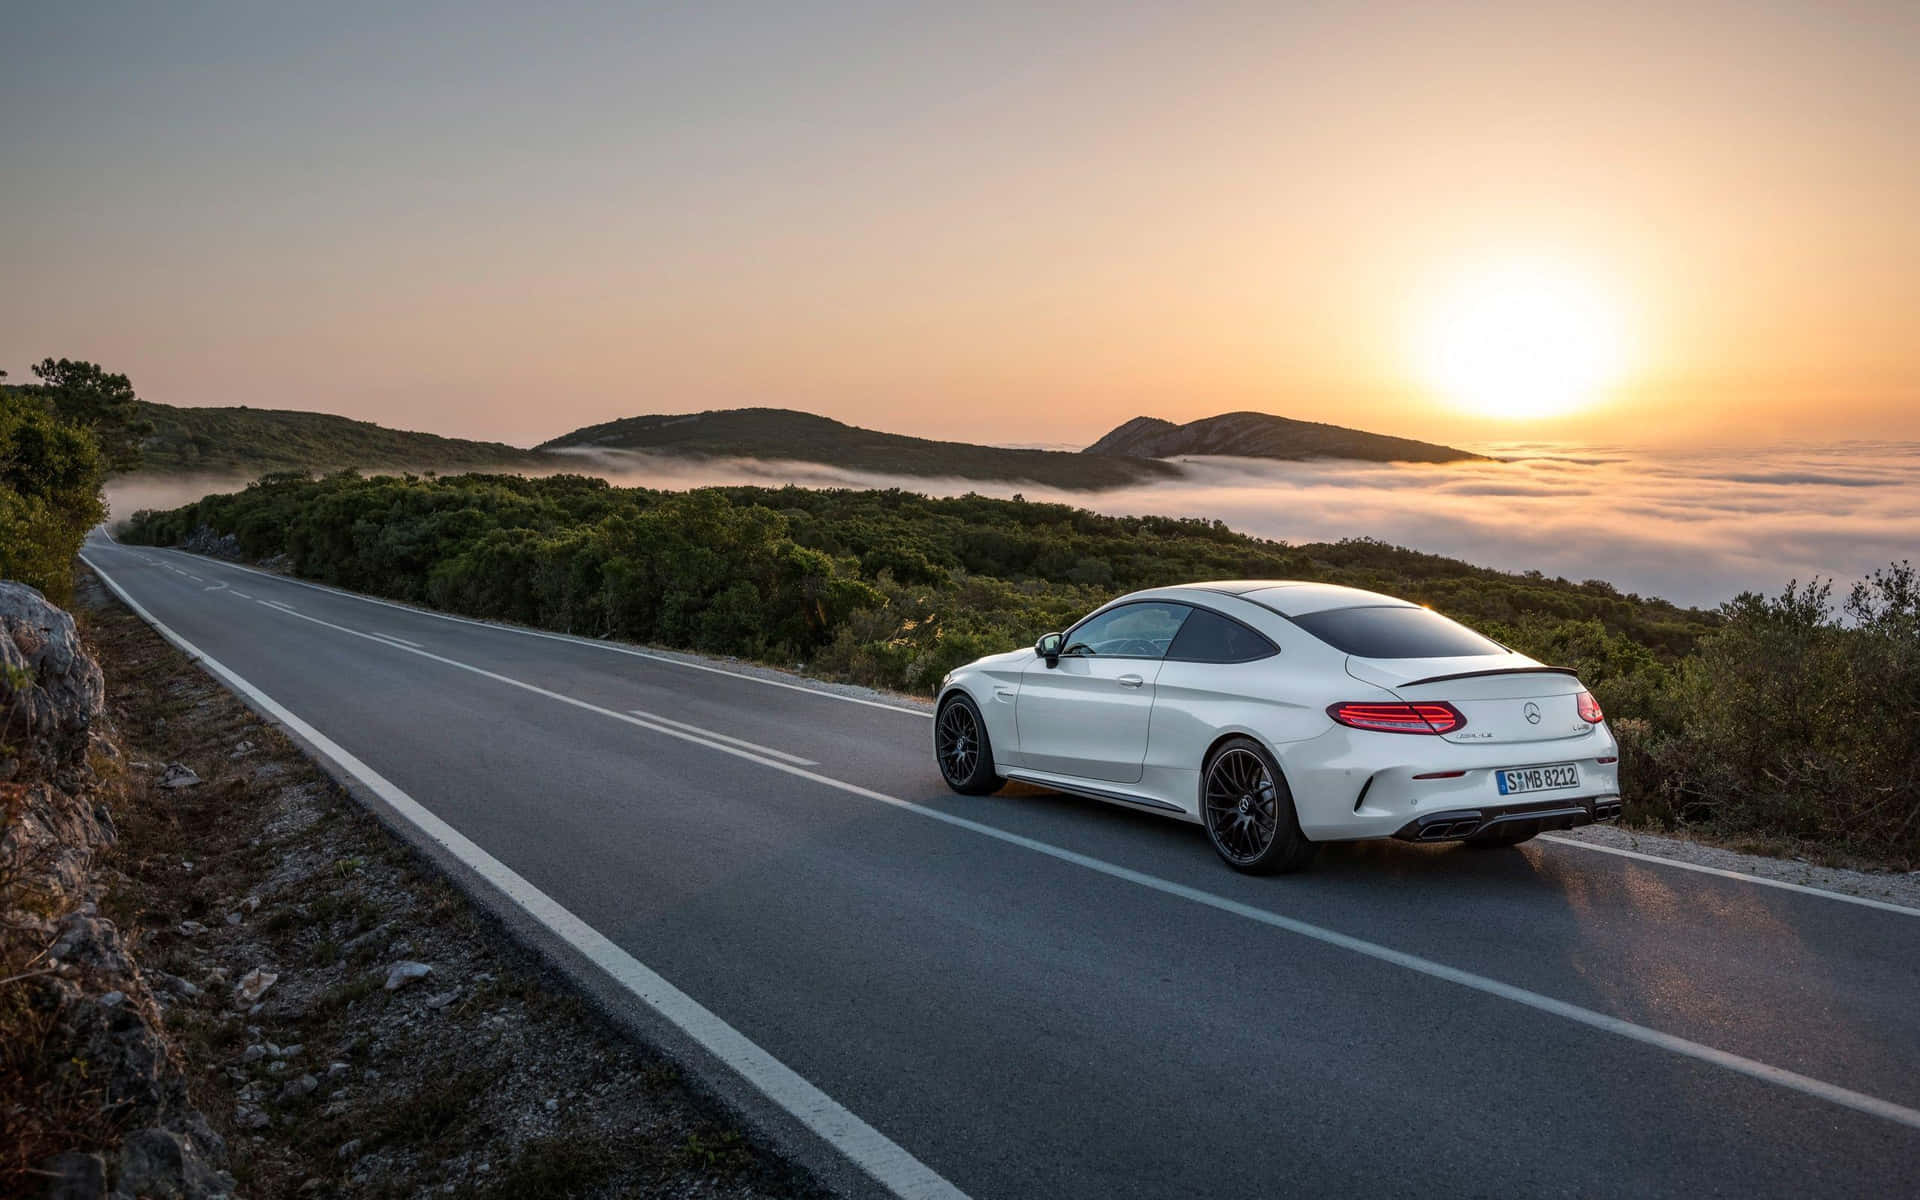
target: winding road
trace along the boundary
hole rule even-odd
[[[1304,876],[1248,879],[1223,869],[1197,828],[1029,788],[974,799],[950,794],[932,767],[926,711],[749,669],[436,615],[174,551],[117,545],[96,534],[84,557],[126,600],[299,738],[630,1024],[662,1043],[835,1188],[851,1194],[984,1197],[1367,1196],[1908,1196],[1920,1194],[1920,912],[1775,887],[1544,839],[1507,853],[1383,843],[1330,847]]]

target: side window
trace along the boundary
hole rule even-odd
[[[1193,609],[1172,643],[1166,657],[1174,660],[1208,663],[1243,663],[1267,657],[1278,652],[1277,648],[1265,637],[1238,622],[1204,609]]]
[[[1089,619],[1070,633],[1063,654],[1073,656],[1164,657],[1191,611],[1186,605],[1158,602],[1141,602],[1114,608]]]

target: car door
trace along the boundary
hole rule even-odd
[[[1023,763],[1037,770],[1092,780],[1128,783],[1141,779],[1156,681],[1164,655],[1189,611],[1186,605],[1159,601],[1141,601],[1104,610],[1078,625],[1065,637],[1062,654],[1053,667],[1038,657],[1024,670],[1015,711]]]
[[[1198,770],[1207,750],[1226,729],[1256,729],[1270,745],[1295,738],[1305,727],[1317,732],[1325,727],[1324,697],[1314,686],[1289,677],[1276,661],[1279,651],[1272,641],[1242,622],[1196,605],[1167,653],[1156,683],[1146,767],[1192,772]]]

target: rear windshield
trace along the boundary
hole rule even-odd
[[[1319,639],[1348,654],[1366,658],[1389,659],[1495,655],[1508,653],[1502,646],[1445,617],[1424,608],[1414,607],[1342,607],[1295,617],[1294,622]]]

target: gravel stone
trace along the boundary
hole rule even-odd
[[[388,991],[395,991],[425,977],[431,973],[432,969],[428,964],[409,960],[404,960],[391,964],[383,987]]]
[[[256,967],[241,979],[234,990],[234,1002],[237,1007],[245,1007],[255,1003],[276,983],[280,976],[261,967]]]

